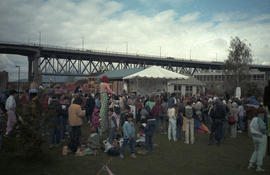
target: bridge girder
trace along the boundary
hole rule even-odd
[[[66,57],[64,58],[57,56],[46,57],[41,57],[39,61],[38,69],[41,75],[46,75],[69,76],[88,76],[94,74],[101,73],[110,70],[128,69],[133,68],[144,67],[154,65],[156,65],[156,63],[138,61],[137,63],[130,63],[123,60],[116,61],[110,60],[110,61],[103,59],[99,59],[97,62],[96,59],[88,58],[89,59],[72,58]],[[186,74],[192,74],[197,71],[197,68],[186,68],[184,64],[182,67],[171,66],[168,62],[168,64],[163,64],[161,67],[174,72]]]

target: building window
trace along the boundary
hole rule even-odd
[[[192,93],[192,86],[186,86],[186,92],[191,91]]]
[[[192,94],[192,86],[186,86],[186,94],[191,96]]]

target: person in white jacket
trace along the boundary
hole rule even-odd
[[[256,163],[257,167],[256,171],[259,172],[265,171],[262,169],[264,153],[265,153],[265,146],[264,137],[266,136],[266,132],[267,132],[266,126],[263,120],[265,111],[263,107],[261,107],[257,109],[257,116],[255,116],[252,120],[250,124],[250,128],[252,136],[252,138],[254,146],[254,151],[249,161],[249,164],[248,169],[253,168],[254,168],[254,164]]]
[[[177,141],[176,134],[176,116],[177,116],[175,107],[177,106],[175,105],[173,105],[171,104],[168,109],[167,114],[169,119],[168,132],[168,137],[169,141],[171,140],[171,136],[172,136],[174,141],[176,142]]]
[[[10,93],[10,94],[6,102],[5,109],[6,107],[8,117],[6,133],[6,135],[9,135],[16,123],[17,122],[16,115],[15,110],[16,112],[16,105],[15,96],[17,92],[15,90],[11,90]]]

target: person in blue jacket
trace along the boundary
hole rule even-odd
[[[136,156],[134,152],[135,141],[135,129],[133,121],[132,123],[133,117],[132,113],[127,116],[127,121],[125,121],[122,128],[124,139],[123,143],[120,150],[120,158],[124,158],[124,153],[126,145],[129,144],[130,148],[131,155],[129,156],[132,158],[136,158]]]

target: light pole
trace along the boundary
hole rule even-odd
[[[126,54],[128,54],[128,42],[124,42],[126,43]]]
[[[82,36],[82,50],[84,50],[84,36]]]
[[[18,67],[18,92],[19,94],[20,86],[20,66],[16,66],[17,69]]]
[[[41,31],[39,31],[39,48],[41,45]]]

